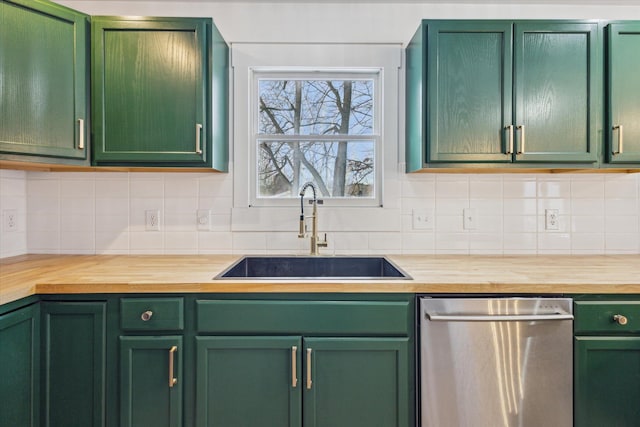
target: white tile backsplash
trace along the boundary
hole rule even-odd
[[[320,207],[320,232],[328,231],[329,247],[320,250],[326,254],[551,254],[589,254],[640,253],[640,174],[439,174],[402,174],[394,187],[400,194],[392,195],[398,207],[359,217],[356,209]],[[233,207],[232,174],[96,173],[58,173],[0,170],[0,210],[16,209],[19,229],[8,233],[0,226],[0,258],[27,253],[178,254],[307,253],[310,241],[297,238],[297,218],[293,210],[277,209],[259,215],[259,224],[244,224],[257,218]],[[413,209],[431,212],[433,229],[413,230]],[[161,231],[146,231],[144,221],[147,209],[160,210]],[[211,231],[199,231],[196,224],[196,209],[211,209]],[[560,230],[545,230],[544,209],[559,209]],[[462,213],[464,208],[474,208],[477,214],[475,230],[464,230]],[[383,222],[395,231],[379,231],[379,222]]]

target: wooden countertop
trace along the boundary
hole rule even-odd
[[[116,255],[24,255],[0,260],[0,305],[34,294],[131,293],[211,293],[306,292],[367,293],[388,292],[409,293],[609,293],[640,294],[640,255],[576,256],[559,255],[549,256],[470,256],[390,255],[390,259],[412,276],[412,280],[278,280],[212,280],[215,276],[240,257],[233,255],[160,255],[138,256]]]

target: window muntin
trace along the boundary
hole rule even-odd
[[[369,70],[365,72],[314,71],[310,72],[254,72],[255,94],[254,104],[256,119],[254,132],[255,154],[254,202],[292,199],[298,197],[299,188],[306,182],[312,181],[319,190],[319,197],[326,199],[348,200],[348,204],[361,199],[367,205],[379,204],[378,154],[380,147],[378,79],[380,72]]]

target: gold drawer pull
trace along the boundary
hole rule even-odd
[[[147,310],[141,314],[141,320],[145,322],[149,321],[153,315],[153,313],[151,310]]]
[[[625,325],[628,323],[628,320],[626,316],[619,314],[617,314],[613,316],[613,320],[620,325],[624,326]]]
[[[306,388],[310,390],[312,387],[312,365],[311,367],[312,359],[312,350],[311,348],[307,348],[306,355],[307,369]]]
[[[172,388],[177,382],[177,378],[175,378],[174,373],[174,356],[177,350],[177,346],[172,346],[169,351],[169,387]]]
[[[292,382],[291,384],[293,388],[296,388],[298,380],[297,377],[297,346],[292,346],[291,349],[291,356],[292,378]]]

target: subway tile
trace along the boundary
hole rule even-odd
[[[503,204],[503,211],[505,216],[510,215],[537,215],[537,199],[517,198],[513,199],[504,199]]]
[[[469,178],[462,174],[458,179],[445,175],[438,175],[436,178],[436,197],[439,199],[468,199],[469,195]]]
[[[156,199],[160,199],[164,197],[164,183],[161,177],[157,179],[130,179],[129,186],[130,197],[133,199],[149,198]]]
[[[392,252],[397,253],[401,250],[402,246],[402,239],[400,233],[382,232],[374,232],[369,234],[369,250],[374,251],[378,251],[387,249]]]
[[[569,251],[571,248],[571,237],[570,233],[554,232],[550,232],[546,233],[538,233],[538,251]]]
[[[585,198],[581,199],[571,199],[571,213],[574,217],[577,216],[592,216],[596,215],[603,216],[605,212],[605,200],[602,198],[597,199],[591,198]]]
[[[538,228],[537,224],[538,218],[534,215],[511,215],[503,217],[503,229],[505,233],[536,233]]]
[[[577,180],[572,177],[571,186],[571,197],[574,199],[579,199],[583,198],[590,199],[603,199],[605,194],[604,177],[601,176],[599,179],[595,180],[591,179],[587,180]]]
[[[612,215],[607,217],[605,223],[605,231],[608,233],[628,233],[632,235],[639,232],[639,224],[638,217],[630,215],[626,216],[616,216]]]
[[[571,228],[572,232],[577,233],[605,233],[605,219],[604,215],[595,215],[593,216],[572,216],[571,221]]]
[[[571,197],[571,182],[566,180],[544,179],[539,179],[537,183],[537,197],[542,198],[565,198],[567,199]]]
[[[630,174],[613,174],[613,175],[605,177],[605,196],[609,199],[613,198],[626,199],[637,199],[638,195],[638,184],[636,178]]]
[[[627,252],[639,251],[639,240],[637,234],[625,233],[605,233],[605,249],[606,253]]]
[[[165,254],[177,253],[174,251],[191,251],[188,253],[196,254],[198,247],[198,233],[194,231],[190,232],[182,232],[164,231],[164,250]]]
[[[503,185],[503,197],[506,199],[533,198],[537,197],[537,182],[534,176],[529,178],[521,177],[510,176],[505,178]]]
[[[594,251],[604,251],[605,245],[605,237],[604,233],[572,233],[571,238],[571,246],[572,252],[589,250]]]
[[[474,177],[470,180],[469,195],[471,199],[487,199],[502,200],[503,196],[503,181],[500,176],[500,179],[477,179]]]
[[[129,246],[132,254],[164,254],[164,236],[162,232],[154,231],[131,231],[129,234]]]
[[[125,254],[129,252],[129,235],[128,231],[115,232],[115,231],[108,232],[96,231],[95,236],[96,253],[101,254],[117,254],[115,253]]]
[[[514,251],[526,251],[530,253],[537,251],[537,233],[506,233],[506,231],[503,235],[503,247],[505,254],[510,253],[514,253]]]

